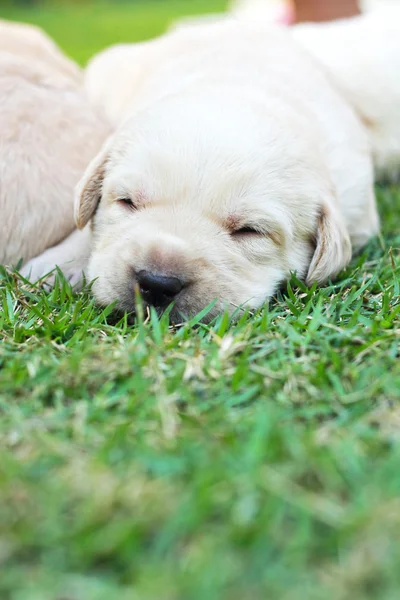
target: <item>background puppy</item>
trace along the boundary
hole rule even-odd
[[[326,67],[334,83],[340,90],[343,96],[356,111],[368,131],[377,172],[377,177],[397,177],[399,173],[400,155],[400,7],[390,7],[385,10],[375,11],[360,17],[328,23],[322,26],[310,24],[299,25],[291,29],[292,36],[322,64]]]
[[[35,28],[0,21],[0,212],[1,216],[0,233],[0,263],[14,265],[21,259],[27,261],[64,239],[74,230],[73,209],[73,191],[87,164],[99,149],[108,132],[105,121],[91,106],[82,87],[82,74],[76,65],[65,57],[49,39]],[[42,274],[43,263],[41,259],[26,267],[25,274],[31,273],[33,278]]]
[[[53,81],[57,74],[61,77],[63,76],[81,85],[83,79],[82,72],[74,62],[65,56],[51,39],[35,26],[0,20],[0,51],[10,53],[16,58],[18,57],[38,66],[42,65],[44,69],[48,69],[52,73]]]

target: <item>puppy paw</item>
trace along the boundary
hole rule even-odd
[[[51,248],[39,256],[31,260],[22,267],[20,271],[21,275],[33,283],[42,282],[46,288],[51,289],[55,283],[57,273],[56,268],[60,269],[66,279],[76,291],[81,290],[85,276],[86,261],[78,259],[68,261],[57,252],[56,248]]]

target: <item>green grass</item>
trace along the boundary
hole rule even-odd
[[[124,319],[114,324],[108,312],[96,308],[88,292],[75,296],[62,279],[50,294],[25,284],[3,270],[0,274],[0,599],[5,600],[350,600],[398,600],[400,585],[400,333],[399,188],[380,188],[379,197],[384,233],[382,241],[374,241],[335,284],[319,290],[291,287],[268,308],[233,325],[223,316],[209,327],[193,322],[172,332],[165,319],[129,326]],[[92,51],[113,40],[144,37],[161,29],[167,20],[167,10],[161,3],[91,12],[86,9],[25,13],[26,20],[44,24],[72,55],[84,61]],[[185,2],[173,2],[174,16],[187,7]]]
[[[109,4],[101,0],[94,0],[80,4],[79,0],[73,8],[67,4],[63,7],[43,6],[38,9],[29,11],[5,6],[1,7],[0,1],[0,17],[28,22],[41,26],[55,39],[62,48],[82,65],[97,52],[114,43],[140,41],[159,35],[176,19],[183,15],[194,15],[203,13],[220,12],[226,8],[228,0],[125,0]]]

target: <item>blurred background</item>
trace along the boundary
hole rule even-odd
[[[26,22],[39,25],[61,46],[63,50],[83,66],[98,51],[114,43],[142,41],[161,34],[175,21],[185,16],[191,17],[203,14],[221,13],[231,6],[242,10],[260,8],[264,11],[275,11],[281,0],[0,0],[0,18]],[[360,6],[363,10],[395,4],[400,4],[400,0],[359,0]],[[324,0],[333,3],[337,0]]]
[[[202,14],[223,12],[229,4],[229,0],[0,0],[0,18],[26,22],[39,25],[73,58],[83,65],[98,51],[111,44],[121,42],[131,42],[145,40],[160,34],[177,19],[184,16],[193,16]]]

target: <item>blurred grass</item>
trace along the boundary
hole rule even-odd
[[[400,329],[399,188],[380,187],[378,194],[384,226],[382,244],[375,240],[334,285],[318,290],[292,286],[267,309],[232,326],[224,315],[209,327],[192,322],[173,332],[164,319],[129,326],[125,319],[111,323],[108,313],[95,307],[88,291],[76,296],[62,279],[50,294],[0,270],[0,600],[378,600],[398,600],[400,585],[400,372],[399,351]],[[182,12],[210,11],[211,3],[151,2],[131,6],[81,7],[23,12],[2,10],[2,15],[39,23],[81,62],[109,43],[147,38],[158,32]]]
[[[124,2],[114,3],[98,1],[91,3],[64,5],[59,7],[45,6],[30,9],[26,8],[6,6],[0,7],[0,18],[4,18],[32,23],[41,26],[56,40],[63,49],[80,63],[84,65],[91,56],[112,43],[140,41],[159,35],[177,18],[183,15],[192,15],[224,11],[228,0],[140,0],[134,3]]]

